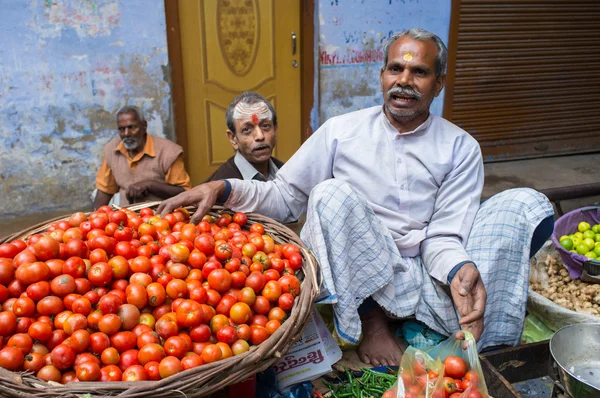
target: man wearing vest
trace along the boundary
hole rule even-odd
[[[229,178],[265,181],[273,180],[278,170],[283,166],[283,162],[271,156],[277,141],[277,117],[274,109],[269,101],[257,92],[247,91],[235,98],[226,111],[227,136],[236,154],[230,158],[213,173],[205,182]]]
[[[134,106],[125,106],[117,112],[118,136],[104,146],[104,158],[97,175],[96,180],[97,193],[94,202],[94,209],[107,205],[114,194],[119,193],[119,204],[123,206],[128,204],[165,199],[176,195],[191,188],[190,179],[184,167],[182,147],[168,140],[147,134],[147,123],[141,110]]]

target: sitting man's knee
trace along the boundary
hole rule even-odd
[[[344,181],[337,179],[333,178],[324,181],[316,185],[312,190],[309,197],[311,201],[331,198],[335,193],[339,193],[341,192],[349,195],[354,192],[350,185]]]

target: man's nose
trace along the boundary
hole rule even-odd
[[[254,139],[258,141],[263,140],[264,138],[264,134],[260,126],[256,125],[254,131]]]
[[[412,83],[412,75],[408,68],[405,68],[398,76],[396,80],[396,84],[400,86],[410,86]]]

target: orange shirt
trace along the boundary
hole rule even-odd
[[[187,190],[191,188],[190,178],[185,169],[182,156],[179,156],[171,166],[167,172],[165,178],[165,182],[171,185],[180,186]],[[111,170],[107,164],[106,159],[103,159],[102,163],[96,177],[96,188],[108,194],[115,194],[119,192],[119,188],[113,175]],[[128,152],[121,141],[115,150],[119,152],[126,157],[130,170],[135,170],[140,159],[145,155],[155,157],[154,142],[153,137],[147,133],[145,145],[142,151],[130,159]]]

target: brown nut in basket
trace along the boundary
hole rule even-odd
[[[65,385],[44,381],[27,372],[11,372],[0,367],[0,395],[4,397],[55,397],[74,398],[87,397],[91,398],[111,396],[131,398],[165,397],[184,396],[190,398],[206,396],[227,386],[241,381],[258,372],[265,370],[279,360],[293,342],[299,337],[302,330],[309,319],[314,300],[318,293],[317,270],[317,260],[295,233],[285,226],[267,217],[253,213],[247,213],[248,224],[259,223],[264,225],[266,234],[271,235],[277,244],[291,242],[300,247],[303,260],[301,291],[287,320],[266,341],[242,354],[187,370],[158,381],[117,382],[85,382],[69,383]],[[39,224],[5,238],[0,244],[27,237],[45,230],[54,222],[66,218],[62,216]],[[147,207],[155,209],[160,202],[154,202],[128,207],[134,211]],[[209,214],[215,216],[230,211],[216,205]]]

